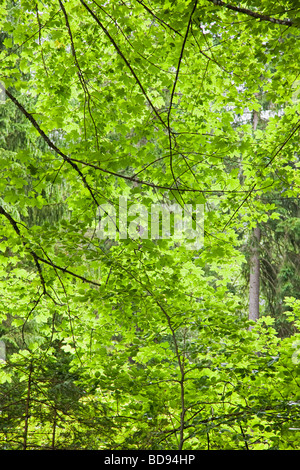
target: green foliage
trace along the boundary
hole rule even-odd
[[[78,0],[39,2],[20,0],[1,5],[0,78],[6,90],[6,100],[0,104],[0,241],[0,339],[6,344],[6,361],[0,362],[0,449],[299,449],[299,388],[298,333],[299,237],[298,209],[288,212],[288,200],[298,197],[299,76],[299,7],[288,2],[245,1],[233,10],[221,2],[203,1],[88,2]],[[126,196],[129,202],[143,204],[149,211],[152,203],[205,204],[205,246],[190,251],[186,243],[167,239],[120,238],[103,240],[98,238],[98,207],[109,202],[118,205],[119,196]],[[277,279],[268,310],[255,325],[248,321],[243,278],[245,250],[241,249],[257,222],[270,230],[261,247]],[[286,309],[285,331],[282,335],[276,322]],[[253,131],[254,111],[260,113],[261,124]],[[287,295],[287,309],[277,307]]]

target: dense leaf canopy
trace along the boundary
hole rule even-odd
[[[0,367],[0,449],[290,449],[299,447],[299,317],[300,313],[295,266],[299,266],[299,131],[299,44],[300,10],[297,0],[224,2],[215,0],[130,0],[126,1],[76,0],[1,0],[0,70],[1,90],[0,117],[0,242],[0,337],[7,350]],[[124,238],[117,220],[116,237],[99,237],[99,208],[109,204],[119,210],[121,197],[150,211],[154,204],[204,206],[204,245],[192,247],[186,241],[162,236],[154,239],[133,231]],[[268,235],[261,238],[266,278],[271,271],[288,276],[273,293],[273,310],[267,310],[270,281],[261,300],[261,319],[249,323],[245,270],[251,230],[259,224]],[[276,327],[279,302],[281,315],[285,314],[285,335]],[[290,201],[297,207],[286,215]],[[269,254],[276,253],[276,269]],[[136,214],[128,212],[128,224]],[[284,242],[284,254],[278,247]]]

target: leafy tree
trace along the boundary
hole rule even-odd
[[[43,2],[20,0],[1,4],[1,28],[5,37],[0,57],[1,78],[6,92],[1,147],[1,202],[0,206],[2,329],[8,348],[6,362],[1,363],[1,449],[291,449],[300,444],[295,430],[299,426],[298,355],[299,301],[289,294],[287,320],[293,327],[286,338],[279,337],[270,315],[249,322],[242,281],[244,257],[241,247],[254,228],[278,219],[276,200],[267,198],[277,192],[284,199],[297,197],[299,184],[298,167],[299,104],[294,95],[298,92],[299,8],[295,2],[244,1],[237,6],[220,1],[200,0],[106,2],[77,0]],[[116,237],[99,238],[99,208],[109,203],[119,210],[120,196],[150,211],[154,204],[205,205],[204,245],[191,248],[185,239],[143,237],[141,230],[122,239],[122,225],[117,221]],[[264,102],[272,103],[277,112],[255,130],[248,117],[261,112]],[[8,144],[8,125],[15,112],[22,123],[10,124],[21,143]],[[134,222],[135,214],[128,212],[128,224]]]

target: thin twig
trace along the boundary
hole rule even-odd
[[[85,95],[85,103],[87,102],[88,109],[91,120],[92,120],[95,131],[95,134],[97,150],[99,150],[98,130],[93,116],[92,114],[90,105],[91,97],[90,93],[86,84],[86,81],[78,61],[75,47],[72,32],[67,13],[63,4],[61,0],[59,0],[59,3],[63,12],[71,44],[72,54],[73,55],[76,68],[78,69],[77,74]],[[85,134],[86,136],[86,123],[84,118]]]
[[[300,122],[294,129],[292,132],[285,140],[280,146],[279,148],[273,156],[269,161],[264,167],[263,169],[265,169],[270,165],[285,146],[297,131],[300,127]],[[251,195],[255,189],[257,185],[257,183],[255,183],[249,191],[247,195],[239,205],[230,218],[224,226],[223,231],[224,231],[231,221],[239,211],[242,206],[246,203]]]
[[[153,12],[150,8],[145,5],[142,1],[138,0],[136,0],[139,4],[143,6],[146,11],[148,12],[157,20],[163,25],[167,27],[174,32],[179,35],[182,36],[182,34],[156,15]]]
[[[83,0],[80,0],[81,4],[82,4],[97,23],[108,38],[111,43],[117,52],[125,63],[128,68],[133,76],[140,89],[147,100],[154,113],[163,126],[167,128],[166,124],[163,120],[153,104],[146,91],[135,71],[128,60],[119,47],[114,39],[109,32],[102,23],[96,14],[89,7]]]
[[[173,165],[172,142],[172,137],[170,121],[171,113],[173,102],[175,92],[178,80],[181,65],[183,57],[185,47],[189,33],[190,27],[192,22],[192,18],[196,9],[197,4],[198,0],[196,0],[193,7],[192,11],[190,15],[186,31],[182,45],[179,58],[174,81],[171,93],[170,100],[167,117],[168,132],[169,138],[170,163],[170,167],[173,178],[177,188],[177,182],[173,170]]]

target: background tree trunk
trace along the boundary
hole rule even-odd
[[[257,321],[259,317],[259,304],[260,282],[260,259],[259,246],[261,235],[261,229],[257,226],[253,230],[250,248],[251,252],[250,259],[250,271],[249,294],[249,320]]]
[[[259,226],[256,226],[253,230],[250,242],[250,270],[249,293],[249,320],[257,321],[259,317],[259,305],[260,283],[260,256],[259,247],[261,236],[261,230]],[[255,131],[257,127],[259,118],[258,112],[254,110],[253,113],[253,131]]]

